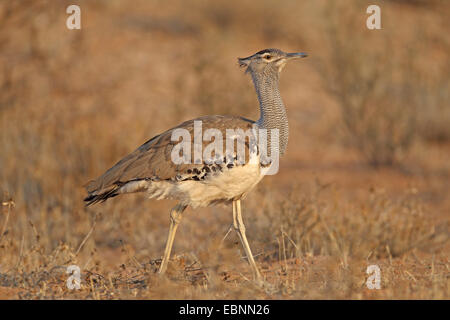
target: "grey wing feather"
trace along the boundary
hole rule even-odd
[[[173,147],[179,142],[171,140],[173,130],[180,128],[188,130],[193,138],[194,120],[202,120],[203,131],[209,128],[215,128],[221,130],[225,138],[225,129],[235,129],[240,128],[246,130],[252,128],[254,121],[240,117],[226,116],[206,116],[184,122],[180,125],[150,139],[133,152],[122,159],[98,178],[87,183],[86,188],[89,196],[84,199],[88,205],[98,202],[104,201],[109,198],[118,195],[118,189],[125,184],[131,181],[144,180],[152,180],[156,181],[165,180],[177,180],[177,177],[186,173],[200,170],[205,164],[183,164],[177,165],[171,161],[171,154]]]

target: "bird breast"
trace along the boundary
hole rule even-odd
[[[259,163],[259,156],[254,154],[251,157],[257,157],[258,159],[250,159],[255,161],[250,161],[243,165],[222,165],[220,169],[207,175],[204,179],[198,180],[168,181],[148,181],[146,188],[150,198],[161,199],[176,199],[184,205],[188,205],[194,208],[199,207],[204,207],[217,204],[228,203],[233,200],[244,198],[249,191],[264,177]]]

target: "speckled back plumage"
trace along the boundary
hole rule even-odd
[[[229,159],[224,159],[223,164],[209,163],[205,162],[176,165],[171,159],[172,148],[179,142],[170,140],[174,129],[186,129],[190,134],[193,144],[194,130],[194,121],[201,121],[203,131],[212,128],[220,130],[224,139],[223,144],[225,146],[226,129],[241,129],[245,131],[253,128],[254,121],[241,117],[216,115],[201,117],[187,121],[147,141],[132,153],[122,159],[102,175],[86,185],[88,196],[85,200],[88,205],[113,197],[121,193],[121,189],[127,190],[126,185],[132,182],[160,182],[164,181],[174,183],[190,180],[200,181],[238,165],[235,161],[230,163]],[[249,162],[249,144],[245,142],[245,163]],[[131,188],[128,192],[139,192],[138,186],[144,187],[148,184],[134,184],[136,189]],[[203,141],[203,149],[211,142]],[[191,148],[193,154],[194,148]]]

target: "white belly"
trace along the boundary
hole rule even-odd
[[[263,177],[260,168],[259,163],[255,164],[250,163],[243,166],[239,166],[224,170],[205,179],[200,181],[191,180],[174,182],[172,181],[146,182],[146,188],[150,198],[161,199],[178,199],[182,204],[194,207],[203,207],[215,204],[228,202],[237,199],[243,198]]]
[[[130,182],[123,186],[119,192],[124,193],[146,191],[151,199],[177,199],[181,204],[193,207],[205,207],[211,205],[230,202],[230,201],[244,198],[261,180],[269,167],[264,168],[260,166],[259,155],[255,152],[251,152],[249,161],[244,165],[233,166],[229,170],[227,166],[222,166],[222,170],[212,173],[201,180],[193,180],[175,181],[171,180],[155,181],[142,180]]]
[[[234,199],[239,199],[245,197],[247,193],[253,189],[254,187],[263,177],[260,173],[260,165],[248,164],[244,166],[232,168],[210,178],[200,182],[196,181],[186,181],[178,186],[178,189],[187,195],[189,204],[194,207],[203,206],[207,206],[211,204],[230,201]]]

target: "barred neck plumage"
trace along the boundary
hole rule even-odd
[[[279,73],[272,70],[266,70],[266,72],[258,73],[252,72],[252,78],[257,94],[260,106],[260,117],[257,123],[260,128],[264,128],[268,130],[268,134],[270,134],[270,129],[279,129],[279,151],[282,156],[286,149],[288,141],[289,131],[287,115],[279,90]]]

